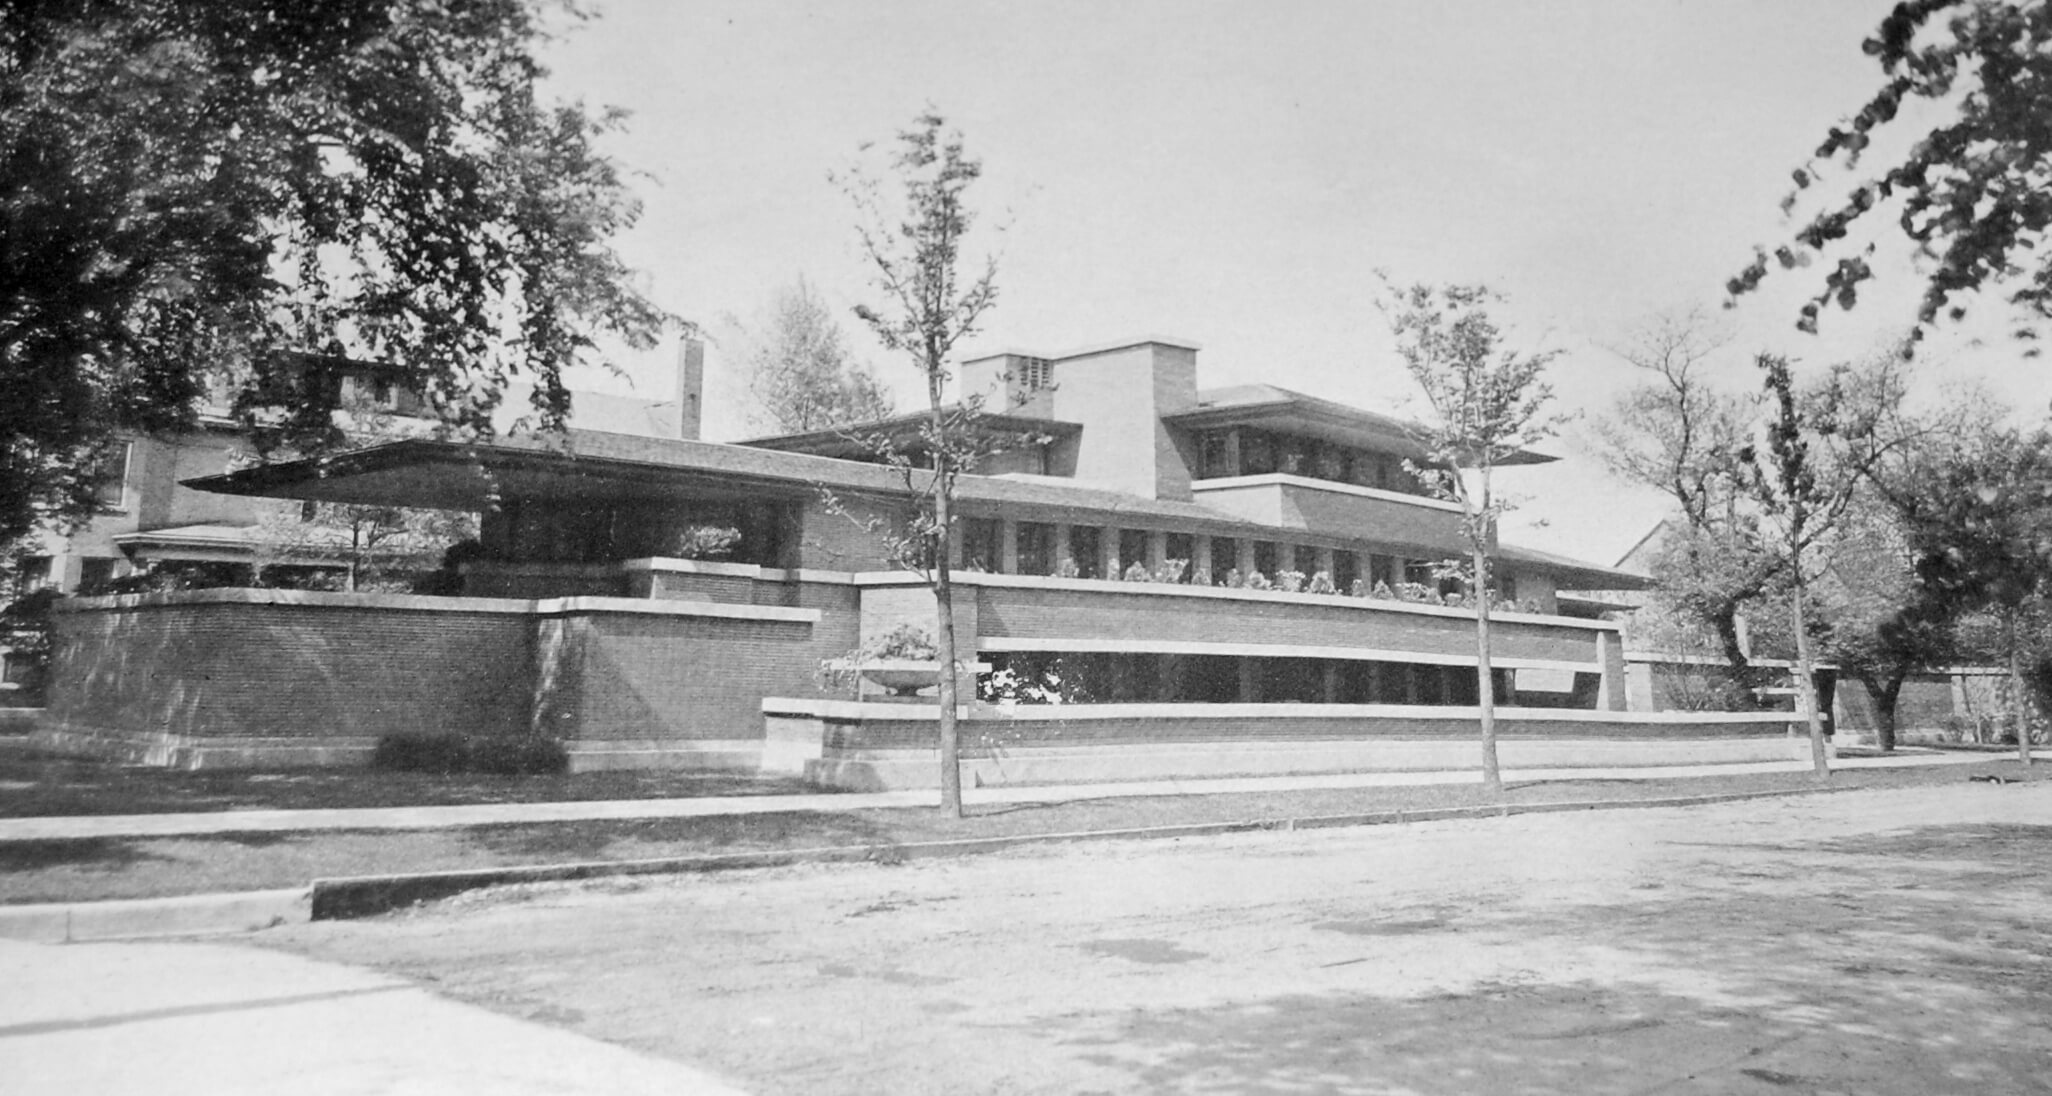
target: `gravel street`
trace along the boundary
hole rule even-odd
[[[1624,810],[1170,841],[1051,846],[962,860],[795,868],[676,879],[496,890],[376,921],[313,924],[264,934],[262,943],[421,980],[439,993],[712,1069],[760,1093],[1969,1093],[2052,1092],[2052,785],[1961,784],[1937,788],[1851,792],[1680,809]]]

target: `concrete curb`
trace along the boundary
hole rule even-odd
[[[909,860],[972,855],[1032,845],[1091,841],[1168,839],[1252,832],[1353,827],[1578,811],[1678,807],[1858,790],[1824,787],[1621,800],[1569,801],[1402,810],[1184,824],[1126,829],[1040,833],[913,843],[823,847],[621,861],[603,861],[323,879],[295,889],[128,900],[0,906],[0,938],[53,943],[250,932],[285,924],[367,917],[492,886],[667,874],[696,874],[819,863],[901,863]]]
[[[893,864],[911,860],[971,855],[1031,845],[1107,840],[1169,839],[1264,831],[1336,828],[1592,810],[1611,810],[1691,806],[1858,790],[1824,787],[1710,794],[1638,800],[1571,801],[1367,812],[1331,815],[1184,824],[1127,829],[1028,834],[913,843],[826,847],[622,861],[605,861],[438,872],[318,879],[311,884],[311,920],[334,920],[366,917],[491,886],[666,874],[696,874],[819,863],[871,862]]]
[[[0,906],[0,938],[46,943],[62,943],[254,931],[283,924],[312,920],[313,887],[300,887],[287,890],[209,894],[163,898]]]

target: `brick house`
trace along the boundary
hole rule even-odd
[[[212,706],[179,705],[135,671],[97,695],[55,699],[46,739],[186,764],[359,758],[379,734],[421,729],[542,734],[563,740],[575,766],[796,767],[827,783],[864,787],[930,782],[930,705],[821,698],[818,667],[900,626],[932,627],[932,594],[837,507],[894,521],[912,511],[902,479],[835,431],[722,444],[573,430],[566,439],[467,444],[420,439],[202,478],[189,485],[222,494],[476,510],[485,557],[465,568],[462,598],[206,592],[85,603],[61,628],[57,677],[84,678],[118,647],[156,651],[160,679],[192,674],[175,638],[184,627],[233,638],[209,647]],[[1408,425],[1385,416],[1265,385],[1201,390],[1192,343],[1147,338],[1055,356],[1004,353],[963,364],[962,384],[997,395],[995,427],[1032,436],[959,481],[957,635],[983,666],[1041,674],[1058,665],[1083,704],[974,706],[968,762],[985,781],[1372,768],[1466,767],[1475,698],[1473,610],[1441,601],[1433,564],[1461,553],[1458,509],[1420,493],[1402,463],[1424,457]],[[1494,554],[1507,610],[1491,614],[1508,765],[1779,758],[1782,723],[1759,717],[1627,713],[1617,625],[1566,615],[1555,591],[1637,588],[1640,577],[1503,543]],[[726,559],[678,559],[679,538],[706,526],[739,533]],[[311,706],[330,711],[320,743],[282,732]],[[246,666],[234,648],[247,641],[271,655]],[[913,416],[876,427],[912,430]]]

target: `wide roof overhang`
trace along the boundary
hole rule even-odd
[[[734,445],[572,430],[563,436],[504,438],[485,443],[410,438],[328,456],[275,463],[184,481],[187,487],[217,493],[350,504],[486,511],[509,499],[594,503],[658,504],[667,500],[749,499],[803,501],[828,490],[851,498],[904,499],[912,494],[897,471],[887,466]],[[1040,477],[964,476],[958,481],[957,497],[965,514],[1106,525],[1165,526],[1200,534],[1265,539],[1352,540],[1362,534],[1338,530],[1291,531],[1244,519],[1194,502],[1156,499]],[[1565,588],[1634,589],[1646,585],[1641,576],[1507,544],[1498,547],[1498,559],[1546,568]]]
[[[1242,427],[1308,437],[1422,461],[1430,455],[1422,439],[1424,428],[1414,423],[1263,384],[1203,392],[1197,409],[1162,416],[1164,421],[1189,430]],[[1520,450],[1498,460],[1497,465],[1527,465],[1553,462],[1559,458],[1530,450]]]

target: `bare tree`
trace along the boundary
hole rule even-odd
[[[960,252],[975,219],[963,196],[981,174],[981,162],[965,155],[962,135],[931,109],[899,135],[888,164],[902,193],[889,199],[875,176],[857,171],[838,179],[858,209],[860,241],[880,302],[858,306],[856,312],[888,350],[906,355],[923,379],[928,402],[917,457],[885,441],[887,460],[899,467],[913,490],[916,511],[905,533],[884,541],[899,561],[917,566],[935,596],[939,670],[937,695],[942,811],[962,814],[957,706],[959,666],[950,558],[957,478],[973,464],[978,445],[977,402],[969,392],[952,408],[944,401],[956,345],[974,332],[997,298],[995,258],[986,258],[979,271],[964,277]]]
[[[1739,631],[1739,616],[1746,604],[1771,591],[1779,579],[1780,557],[1761,549],[1740,489],[1738,452],[1747,444],[1755,412],[1753,400],[1718,389],[1707,376],[1712,357],[1730,342],[1728,331],[1697,308],[1652,316],[1611,351],[1647,375],[1643,383],[1619,397],[1609,417],[1596,424],[1604,462],[1614,475],[1661,491],[1674,502],[1680,522],[1669,529],[1654,566],[1659,597],[1673,609],[1711,630],[1740,688],[1747,686],[1749,655]]]
[[[760,428],[783,433],[799,433],[877,421],[890,415],[895,408],[890,392],[869,366],[854,359],[841,329],[818,290],[801,276],[793,284],[780,288],[761,315],[751,324],[730,316],[727,323],[738,333],[739,359],[746,365],[750,393],[756,404],[751,417]]]
[[[1494,547],[1498,517],[1507,507],[1492,485],[1494,469],[1554,432],[1558,419],[1544,410],[1553,394],[1542,373],[1559,352],[1520,353],[1501,349],[1502,335],[1486,308],[1501,298],[1483,285],[1396,286],[1385,278],[1386,296],[1381,305],[1412,378],[1424,392],[1437,420],[1418,437],[1426,451],[1426,462],[1411,469],[1436,495],[1460,504],[1476,613],[1477,681],[1484,785],[1494,793],[1501,790],[1495,730],[1494,689],[1490,636],[1490,554]]]

